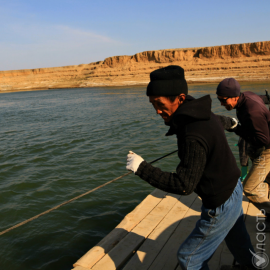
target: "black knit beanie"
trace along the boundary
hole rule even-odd
[[[231,97],[235,97],[240,96],[240,84],[233,78],[227,78],[220,82],[217,88],[216,93],[218,96]]]
[[[188,93],[188,89],[184,74],[184,69],[179,66],[173,65],[171,65],[164,68],[158,69],[150,73],[150,82],[147,87],[146,95],[149,96],[177,96],[180,94],[186,94]]]

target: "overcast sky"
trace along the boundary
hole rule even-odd
[[[228,0],[224,1],[218,0],[158,0],[154,1],[150,0],[54,0],[41,1],[37,0],[0,0],[0,70],[12,70],[84,64],[102,60],[109,56],[124,55],[132,55],[143,51],[176,48],[200,47],[263,41],[270,40],[270,0],[253,1],[249,0]]]

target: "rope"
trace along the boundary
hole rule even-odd
[[[2,235],[10,231],[27,223],[38,218],[59,208],[62,206],[67,204],[78,199],[95,191],[105,186],[122,178],[132,173],[132,171],[131,171],[127,173],[103,184],[78,196],[75,197],[56,206],[37,215],[24,221],[13,226],[1,232],[0,231],[0,235]],[[150,162],[150,164],[151,164],[172,154],[178,151],[179,150],[176,150],[159,158]]]

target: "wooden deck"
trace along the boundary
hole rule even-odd
[[[177,260],[176,254],[180,245],[192,231],[200,215],[201,199],[194,193],[188,196],[183,196],[171,194],[156,189],[141,202],[132,212],[128,214],[118,226],[94,247],[90,250],[74,264],[74,270],[112,270],[116,269],[131,270],[162,270],[180,270]],[[246,226],[252,240],[255,252],[258,252],[257,245],[259,243],[257,237],[260,241],[266,239],[260,247],[266,248],[266,253],[270,258],[270,233],[267,233],[265,237],[257,235],[256,225],[257,223],[256,217],[259,212],[244,196],[243,203],[243,208],[245,215]],[[233,257],[227,248],[226,244],[223,242],[218,248],[209,263],[209,268],[212,270],[220,269],[220,265],[226,265],[233,264]],[[270,264],[264,269],[270,270]]]

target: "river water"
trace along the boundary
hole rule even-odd
[[[34,216],[72,198],[96,187],[125,173],[126,155],[130,149],[149,162],[176,149],[176,137],[164,137],[167,129],[162,120],[155,112],[145,95],[145,87],[123,87],[121,88],[99,88],[69,89],[23,92],[0,94],[0,231]],[[84,254],[107,234],[152,191],[152,187],[132,174],[20,227],[0,236],[0,269],[25,270],[35,269],[54,270],[68,270]],[[189,94],[197,98],[210,93],[212,100],[212,110],[217,113],[235,117],[235,111],[227,112],[217,101],[215,93],[216,84],[189,85]],[[155,165],[166,171],[174,171],[179,161],[176,153],[168,158],[158,161]],[[242,83],[242,91],[250,90],[263,95],[265,88],[270,89],[270,83]],[[226,133],[229,143],[238,161],[237,136],[232,133]]]

